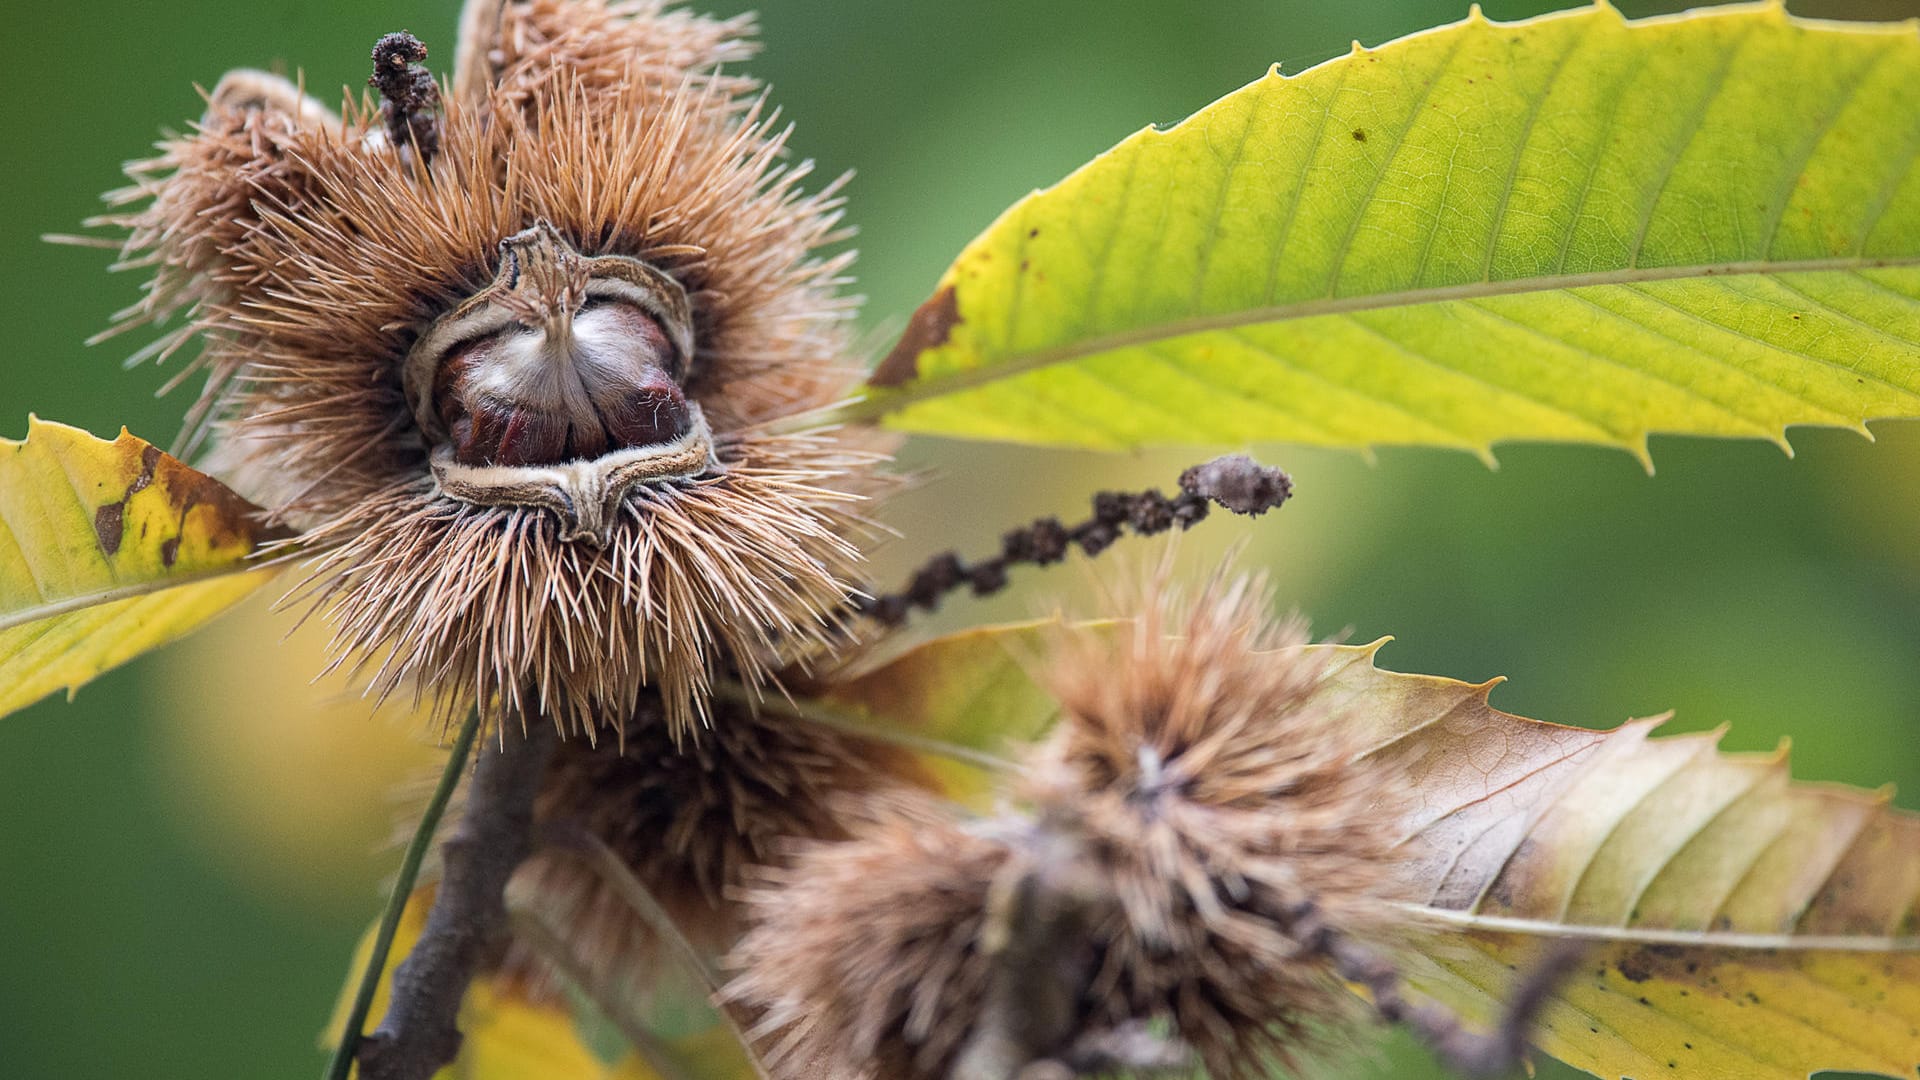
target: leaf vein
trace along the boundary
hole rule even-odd
[[[1628,266],[1639,267],[1648,234],[1656,215],[1660,202],[1673,178],[1677,167],[1698,138],[1703,123],[1712,106],[1726,89],[1731,70],[1754,33],[1750,24],[1726,52],[1724,58],[1707,83],[1707,89],[1694,106],[1687,121],[1677,132],[1676,144],[1664,162],[1646,205],[1639,215],[1638,235],[1626,262]]]
[[[1543,85],[1532,95],[1497,202],[1497,208],[1492,220],[1483,262],[1482,281],[1491,281],[1494,258],[1510,207],[1521,164],[1531,143],[1538,118],[1547,100],[1556,88],[1569,60],[1588,39],[1586,35],[1569,35],[1569,41],[1556,58]]]
[[[1325,296],[1330,299],[1339,295],[1339,281],[1360,229],[1369,209],[1375,202],[1378,191],[1411,132],[1419,125],[1423,111],[1464,45],[1466,35],[1460,35],[1453,43],[1410,109],[1405,122],[1396,134],[1394,141],[1377,167],[1363,197],[1356,202],[1354,211],[1334,262],[1328,274]],[[1436,223],[1429,228],[1438,228]]]
[[[1880,66],[1890,57],[1898,55],[1894,48],[1883,47],[1877,56],[1861,64],[1845,86],[1837,102],[1826,111],[1818,125],[1804,138],[1794,154],[1797,162],[1782,171],[1782,182],[1769,201],[1769,211],[1766,216],[1770,223],[1764,236],[1754,250],[1761,253],[1770,253],[1787,210],[1793,190],[1805,176],[1807,168],[1815,151]]]

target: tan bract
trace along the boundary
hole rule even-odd
[[[1008,867],[1057,867],[1064,852],[1088,866],[1101,899],[1087,915],[1095,972],[1081,993],[1080,1032],[1099,1032],[1137,1021],[1164,1021],[1217,1078],[1262,1077],[1335,1045],[1356,1020],[1356,1001],[1296,928],[1315,922],[1382,946],[1400,780],[1395,769],[1369,764],[1316,694],[1324,668],[1298,623],[1269,617],[1270,594],[1257,579],[1215,583],[1188,603],[1161,582],[1132,596],[1122,628],[1063,630],[1041,676],[1064,710],[1058,729],[1029,757],[1016,793],[1026,811],[968,825],[929,805],[877,804],[850,842],[808,844],[792,865],[765,872],[749,896],[754,923],[734,955],[742,973],[731,992],[763,1013],[762,1032],[783,1075],[945,1077],[986,1007],[989,962],[981,941],[997,879]]]
[[[623,726],[643,684],[660,686],[676,727],[700,719],[711,674],[725,664],[751,683],[808,654],[834,633],[858,577],[865,528],[861,500],[875,491],[885,446],[848,433],[773,436],[765,426],[841,399],[857,382],[843,330],[854,301],[839,292],[849,256],[821,254],[840,237],[835,185],[808,195],[750,80],[717,69],[750,53],[749,24],[662,11],[658,3],[477,2],[470,4],[432,159],[390,145],[377,106],[363,98],[337,116],[275,77],[243,71],[223,79],[196,129],[130,169],[136,185],[116,197],[131,208],[103,220],[127,230],[126,261],[153,268],[148,296],[122,316],[123,327],[185,311],[185,322],[145,351],[164,357],[197,339],[206,385],[188,420],[187,446],[216,437],[209,461],[323,551],[306,590],[336,624],[335,664],[364,665],[378,694],[410,686],[450,713],[476,701],[493,715],[546,713],[568,731]],[[626,255],[672,276],[691,302],[694,358],[683,389],[710,430],[716,468],[637,486],[582,535],[551,509],[456,500],[428,468],[433,449],[402,389],[401,362],[428,326],[495,281],[503,240],[544,222],[581,256]]]

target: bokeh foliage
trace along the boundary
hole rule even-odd
[[[1901,783],[1901,805],[1920,806],[1920,499],[1920,424],[1884,425],[1875,446],[1842,432],[1794,432],[1795,460],[1764,443],[1655,439],[1656,477],[1618,451],[1504,447],[1497,473],[1462,453],[1387,450],[1374,464],[1341,454],[1267,450],[1297,474],[1299,501],[1255,525],[1210,521],[1190,546],[1197,561],[1238,537],[1322,631],[1396,635],[1395,666],[1474,679],[1515,676],[1494,702],[1513,711],[1602,726],[1674,707],[1682,729],[1738,720],[1726,746],[1762,750],[1791,734],[1798,775],[1862,784]],[[388,812],[376,793],[406,771],[393,724],[340,708],[338,685],[305,694],[284,665],[223,663],[219,637],[174,649],[9,720],[1,753],[0,1034],[11,1076],[307,1076],[322,1060],[312,1047],[351,945],[377,904]],[[1292,71],[1345,50],[1460,17],[1464,3],[1404,0],[1325,5],[1298,0],[983,2],[954,5],[769,0],[762,12],[768,51],[754,66],[800,128],[795,144],[830,172],[859,167],[850,191],[870,326],[895,328],[969,237],[1028,188],[1049,183],[1148,121],[1173,121],[1279,62]],[[455,2],[246,3],[203,0],[160,6],[84,0],[11,12],[9,62],[0,66],[10,167],[0,171],[4,290],[15,336],[0,398],[1,435],[23,435],[29,409],[110,436],[122,423],[164,441],[186,402],[150,398],[163,373],[118,370],[131,344],[79,345],[133,295],[133,276],[105,277],[100,253],[46,247],[38,234],[72,230],[162,125],[180,127],[200,109],[192,89],[236,65],[300,67],[324,99],[361,80],[375,36],[400,27],[450,45]],[[909,464],[939,468],[942,482],[904,497],[890,519],[912,539],[882,556],[890,575],[935,546],[988,551],[1003,527],[1075,506],[1093,488],[1165,484],[1188,456],[1169,452],[1125,458],[927,443],[910,450]],[[1889,18],[1920,14],[1914,0],[1855,0],[1842,6],[1794,3],[1797,13]],[[968,618],[1028,614],[1032,599],[1010,598]],[[1414,1055],[1397,1048],[1379,1075],[1417,1075]],[[1516,19],[1549,5],[1489,2],[1489,16]],[[307,724],[301,701],[332,705],[336,723]],[[1076,583],[1070,570],[1039,584],[1058,591]],[[311,826],[319,806],[354,809]],[[1622,3],[1630,16],[1673,7]],[[248,642],[277,634],[246,623]]]

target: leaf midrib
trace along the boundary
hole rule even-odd
[[[1419,903],[1402,903],[1395,906],[1416,919],[1470,930],[1593,941],[1761,951],[1830,951],[1895,954],[1920,953],[1920,937],[1886,937],[1867,935],[1809,935],[1680,930],[1582,923],[1483,915]]]
[[[1756,260],[1660,267],[1626,267],[1603,271],[1487,281],[1341,297],[1327,297],[1183,318],[1094,337],[919,380],[903,388],[855,401],[837,413],[836,419],[847,421],[872,420],[914,404],[1052,366],[1126,348],[1139,347],[1212,330],[1225,330],[1319,316],[1347,314],[1457,300],[1470,300],[1611,285],[1630,285],[1675,280],[1920,267],[1920,255],[1888,257],[1846,257],[1793,260]]]
[[[152,580],[88,591],[12,612],[0,613],[0,631],[122,600],[160,592],[209,580],[271,568],[263,563],[248,562],[240,564],[213,568]]]

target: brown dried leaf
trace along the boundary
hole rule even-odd
[[[1604,733],[1523,719],[1490,707],[1486,685],[1380,671],[1373,663],[1376,646],[1339,649],[1327,688],[1349,720],[1378,730],[1374,759],[1402,768],[1417,795],[1407,821],[1405,881],[1413,890],[1415,986],[1470,1015],[1493,1018],[1503,988],[1543,938],[1570,936],[1595,942],[1584,966],[1562,987],[1535,1034],[1538,1046],[1569,1064],[1606,1076],[1719,1076],[1797,1080],[1820,1068],[1912,1076],[1920,1058],[1920,817],[1889,806],[1889,794],[1790,782],[1786,754],[1721,754],[1717,732],[1649,739],[1659,720],[1635,721]]]

